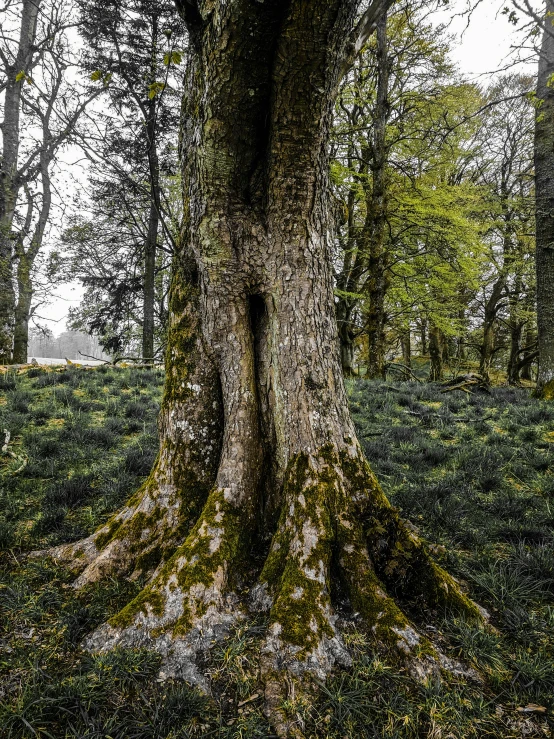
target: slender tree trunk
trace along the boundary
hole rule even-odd
[[[495,325],[494,320],[487,320],[486,318],[483,327],[483,340],[480,351],[480,356],[481,354],[479,372],[484,378],[488,379],[489,377],[495,345]]]
[[[431,323],[429,331],[429,349],[431,362],[429,380],[431,382],[440,382],[443,378],[443,356],[442,337],[440,329],[435,325]]]
[[[152,360],[154,355],[155,311],[155,290],[156,256],[159,221],[159,215],[156,203],[152,200],[150,207],[147,238],[145,242],[144,253],[144,274],[143,297],[143,331],[142,354],[145,360]]]
[[[31,265],[26,255],[25,255],[18,260],[17,271],[18,297],[15,309],[14,336],[13,362],[23,364],[27,362],[28,356],[28,346],[29,324],[31,313],[31,306],[33,293],[31,275]]]
[[[554,38],[552,34],[551,19],[554,12],[554,0],[546,0],[546,28],[544,32],[539,64],[537,95],[542,104],[537,111],[535,134],[535,180],[536,202],[536,242],[537,314],[539,365],[536,393],[538,397],[548,400],[554,400],[554,226],[552,220],[554,209],[554,91],[551,84],[551,79],[554,72]]]
[[[510,323],[510,349],[507,368],[508,384],[511,385],[518,385],[520,381],[520,377],[519,375],[521,367],[520,363],[521,347],[521,342],[524,324],[520,321],[515,321]]]
[[[503,273],[496,281],[493,286],[490,297],[485,301],[483,328],[483,339],[480,351],[480,367],[479,372],[485,379],[489,378],[495,346],[495,340],[496,320],[500,301],[505,287],[506,277]]]
[[[451,350],[450,340],[447,338],[443,332],[441,332],[441,348],[442,360],[444,365],[448,365],[451,355],[452,355]]]
[[[509,292],[509,300],[510,314],[509,319],[510,341],[510,348],[507,368],[508,384],[513,385],[518,385],[520,381],[519,373],[521,368],[519,363],[521,352],[521,345],[525,323],[521,318],[520,306],[522,286],[522,280],[520,274],[515,274],[513,285]]]
[[[13,333],[15,298],[15,294],[13,282],[13,239],[11,226],[15,210],[15,204],[12,191],[5,186],[3,196],[3,201],[0,212],[0,364],[8,364],[12,362],[13,342]]]
[[[538,355],[533,355],[531,359],[529,356],[529,361],[526,361],[523,365],[520,372],[520,379],[525,381],[532,382],[533,378],[532,369],[534,360],[536,359]]]
[[[356,236],[356,228],[354,220],[356,191],[354,187],[351,187],[348,194],[348,215],[346,225],[347,235],[342,268],[337,278],[337,288],[339,295],[336,304],[336,313],[338,325],[341,357],[341,365],[345,376],[351,378],[354,374],[354,334],[353,317],[356,306],[359,300],[352,296],[359,292],[360,284],[367,261],[362,249],[358,248]],[[352,153],[349,152],[349,168],[352,169],[353,165]],[[360,166],[360,174],[365,168],[363,162]]]
[[[14,238],[12,227],[19,190],[21,186],[18,170],[18,162],[20,135],[21,94],[25,79],[20,73],[28,69],[33,49],[38,16],[41,4],[41,0],[22,0],[20,35],[16,59],[13,64],[6,67],[6,85],[4,95],[4,118],[2,122],[2,151],[0,155],[0,364],[12,362],[15,298],[13,278],[13,252]]]
[[[155,285],[157,246],[161,204],[160,200],[161,196],[159,162],[157,147],[157,102],[154,96],[147,104],[148,117],[146,122],[147,134],[149,176],[150,204],[147,235],[144,248],[143,319],[143,330],[142,355],[145,360],[152,360],[154,356],[155,310]],[[157,53],[158,19],[155,14],[152,18],[152,60],[150,81],[155,83],[157,76]]]
[[[467,335],[467,331],[466,314],[465,309],[461,308],[459,312],[458,317],[460,322],[461,330],[461,334],[457,338],[457,347],[456,354],[458,359],[463,361],[467,359],[467,351],[465,342]]]
[[[350,321],[350,317],[348,312],[345,314],[338,314],[337,317],[339,321],[339,336],[341,364],[345,377],[353,377],[356,373],[354,367],[355,360],[354,351],[354,333]]]
[[[522,365],[520,371],[520,376],[521,380],[529,381],[533,381],[532,371],[533,363],[538,356],[537,345],[537,336],[536,332],[530,323],[526,323],[525,332],[524,344],[528,349],[524,354],[521,361]]]
[[[367,224],[369,247],[369,276],[367,287],[369,306],[366,322],[368,341],[368,377],[372,378],[385,377],[385,327],[386,323],[385,300],[389,285],[388,256],[386,245],[387,178],[387,148],[386,135],[389,112],[388,96],[389,92],[390,63],[388,55],[387,18],[385,14],[377,23],[377,61],[378,69],[377,98],[374,122],[371,171],[372,175],[372,188],[367,204],[368,215]]]
[[[284,670],[295,680],[306,674],[323,679],[335,665],[349,665],[350,657],[336,624],[331,581],[340,577],[355,609],[376,639],[386,643],[421,674],[438,666],[438,652],[416,629],[393,598],[415,598],[433,608],[449,608],[479,619],[479,611],[460,591],[454,581],[432,561],[422,543],[390,506],[363,456],[349,414],[341,367],[332,282],[326,148],[334,96],[357,4],[339,0],[292,0],[291,4],[242,2],[183,8],[190,26],[194,53],[187,70],[182,140],[186,227],[176,260],[165,394],[160,418],[161,448],[156,467],[142,491],[102,529],[86,541],[58,548],[53,554],[84,569],[77,581],[78,586],[115,572],[153,573],[140,596],[88,638],[89,649],[104,650],[117,646],[149,646],[163,654],[163,672],[206,685],[196,659],[250,611],[265,611],[269,625],[261,650],[261,670],[266,686],[266,704],[277,734],[290,737],[295,733],[280,708],[285,689]],[[251,554],[252,546],[265,562],[260,570]]]
[[[27,250],[24,246],[24,239],[30,236],[35,198],[25,186],[28,200],[28,209],[25,225],[21,230],[17,255],[17,279],[18,293],[14,316],[14,340],[13,359],[14,363],[26,363],[28,358],[29,323],[31,315],[34,290],[32,276],[33,266],[42,246],[45,232],[49,220],[52,201],[52,191],[50,169],[53,153],[47,151],[45,146],[39,156],[42,191],[38,216]],[[49,127],[50,115],[46,115],[43,120],[43,141],[48,142],[52,136]]]
[[[411,367],[411,334],[409,329],[401,335],[400,338],[402,352],[403,362],[407,367]]]
[[[427,356],[428,349],[427,338],[427,329],[428,327],[427,320],[421,318],[420,325],[420,348],[422,356]]]

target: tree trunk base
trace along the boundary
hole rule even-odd
[[[351,659],[337,626],[337,616],[333,602],[334,582],[339,583],[361,625],[420,680],[448,666],[448,661],[414,625],[399,604],[403,602],[429,614],[448,610],[482,622],[480,609],[462,593],[455,580],[434,563],[419,537],[389,504],[356,444],[348,441],[341,450],[328,445],[312,455],[299,454],[290,461],[285,477],[280,518],[261,572],[255,573],[244,533],[254,525],[226,489],[213,488],[195,524],[186,515],[183,527],[183,504],[166,500],[163,517],[156,514],[164,494],[147,483],[136,497],[91,538],[50,551],[51,556],[83,570],[75,582],[76,588],[117,573],[133,577],[138,573],[153,572],[144,590],[126,607],[87,638],[84,647],[99,653],[118,647],[145,647],[158,651],[163,659],[161,676],[181,678],[210,690],[200,665],[212,644],[227,636],[232,626],[252,612],[264,613],[268,620],[260,667],[266,685],[268,709],[281,736],[285,736],[286,720],[279,716],[285,673],[291,680],[323,679],[336,667],[349,666]]]
[[[538,384],[536,389],[534,395],[537,399],[547,401],[554,401],[554,379],[546,383],[542,384]]]

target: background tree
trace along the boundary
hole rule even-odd
[[[102,125],[83,133],[81,141],[93,163],[95,192],[92,196],[97,211],[102,211],[102,202],[107,212],[112,213],[116,209],[136,226],[133,237],[134,263],[137,256],[137,237],[142,241],[142,306],[140,317],[142,328],[142,357],[152,359],[155,353],[156,275],[161,264],[156,257],[160,240],[164,249],[171,248],[174,235],[168,197],[163,185],[163,179],[175,174],[177,134],[180,101],[175,86],[175,69],[181,63],[184,44],[184,25],[176,14],[172,3],[149,0],[113,0],[109,2],[82,2],[80,8],[87,49],[83,56],[83,63],[93,82],[105,86],[104,98],[109,110],[101,117]],[[117,302],[125,302],[119,293],[116,299],[105,303],[106,311],[111,304],[118,313]],[[101,217],[100,221],[111,231],[110,219]],[[135,292],[139,275],[135,273],[131,292]],[[92,228],[97,234],[100,225],[97,221]]]
[[[512,74],[498,78],[487,91],[487,102],[480,129],[480,181],[489,193],[483,202],[485,206],[486,236],[485,241],[489,250],[485,272],[482,278],[482,298],[477,300],[482,318],[482,338],[479,349],[480,357],[480,373],[488,378],[495,353],[506,348],[496,340],[501,321],[509,323],[508,308],[511,304],[514,329],[511,339],[517,344],[517,335],[515,306],[524,295],[528,273],[525,269],[526,257],[530,256],[530,222],[533,205],[533,163],[532,159],[533,111],[528,95],[532,88],[532,80],[526,76]],[[518,354],[520,346],[513,345],[513,353]]]
[[[143,357],[144,245],[148,232],[150,205],[141,186],[133,187],[133,179],[123,188],[119,179],[114,181],[96,177],[91,179],[89,195],[73,205],[77,213],[70,218],[71,224],[64,232],[61,247],[63,255],[65,280],[79,279],[85,288],[85,294],[78,308],[70,310],[70,324],[75,329],[84,330],[98,337],[104,350],[113,354]],[[164,230],[159,234],[155,267],[154,302],[154,356],[158,356],[165,346],[168,308],[169,270],[174,240],[178,234],[180,209],[177,198],[178,182],[173,182],[161,180],[166,194],[166,207],[171,209],[171,221],[166,221],[170,239]]]
[[[539,369],[537,381],[537,396],[550,400],[554,399],[554,232],[552,224],[552,215],[554,207],[554,91],[551,84],[554,73],[554,33],[551,20],[554,16],[554,0],[546,0],[544,26],[537,85],[537,96],[539,103],[536,116],[535,139],[536,235],[537,320],[538,330]]]
[[[0,362],[27,362],[28,319],[31,315],[36,262],[52,212],[52,185],[53,169],[62,148],[72,137],[77,121],[95,94],[86,95],[71,80],[70,70],[75,63],[68,33],[75,21],[73,4],[69,2],[30,1],[14,2],[10,0],[3,9],[3,21],[0,33],[0,82],[2,120],[2,149],[0,157]]]
[[[461,295],[468,303],[467,288],[477,278],[480,227],[478,199],[482,196],[469,163],[475,157],[476,112],[482,103],[481,93],[473,86],[459,83],[448,60],[448,45],[440,31],[426,21],[422,8],[410,1],[389,23],[387,104],[377,103],[382,55],[371,42],[343,84],[339,96],[334,134],[333,181],[343,220],[338,229],[337,310],[344,370],[351,374],[356,336],[364,345],[370,376],[383,374],[385,352],[401,340],[406,361],[411,351],[411,326],[433,319],[433,337],[456,334]],[[372,259],[370,246],[376,212],[373,198],[383,204],[381,259]],[[382,151],[379,155],[379,176],[375,168],[374,121],[379,110],[384,122],[385,170]],[[375,344],[375,320],[379,326],[379,350]],[[386,288],[377,295],[372,289],[378,284]]]
[[[35,51],[37,25],[40,3],[28,0],[20,4],[9,5],[3,10],[10,15],[14,25],[20,20],[20,29],[19,38],[16,44],[9,43],[10,37],[3,33],[1,54],[2,66],[2,77],[0,88],[4,93],[2,130],[2,151],[0,161],[0,362],[6,363],[11,360],[13,348],[13,332],[15,301],[12,270],[13,248],[12,226],[15,214],[22,173],[18,171],[21,128],[21,102],[23,87],[38,61]]]

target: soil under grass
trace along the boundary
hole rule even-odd
[[[527,390],[496,388],[489,394],[441,393],[441,386],[417,383],[368,382],[361,380],[349,383],[351,406],[364,450],[393,502],[427,539],[441,563],[464,584],[471,596],[491,613],[491,626],[483,630],[443,613],[428,633],[446,653],[479,670],[481,683],[451,677],[421,685],[391,667],[366,634],[349,624],[345,637],[355,657],[352,669],[315,688],[312,696],[291,696],[285,710],[296,716],[307,737],[396,737],[400,738],[541,737],[552,736],[554,698],[554,406],[533,400]],[[239,738],[272,736],[262,712],[262,689],[257,676],[257,652],[264,623],[243,623],[226,642],[216,646],[206,667],[212,682],[212,697],[203,696],[185,683],[157,681],[158,656],[145,651],[122,650],[96,657],[80,651],[82,637],[119,610],[141,587],[141,583],[111,580],[75,593],[68,573],[47,561],[25,560],[24,553],[88,535],[117,509],[146,476],[157,451],[156,418],[164,374],[154,369],[104,368],[33,369],[0,374],[0,428],[11,432],[7,449],[0,459],[0,736],[8,738],[173,739],[198,736]]]

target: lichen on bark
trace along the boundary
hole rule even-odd
[[[341,368],[334,305],[329,216],[327,142],[334,95],[356,17],[358,2],[305,0],[282,3],[182,3],[193,42],[186,72],[181,145],[186,220],[175,258],[164,399],[160,417],[160,454],[150,479],[128,505],[89,539],[53,553],[61,558],[72,558],[82,571],[77,586],[110,573],[130,576],[152,573],[140,596],[86,639],[88,649],[107,650],[117,646],[149,646],[163,654],[163,674],[184,677],[208,688],[199,657],[251,610],[267,614],[260,668],[267,685],[267,704],[280,735],[289,731],[278,707],[284,672],[298,680],[324,676],[350,659],[340,631],[334,584],[339,583],[369,634],[421,674],[441,666],[440,652],[418,633],[401,602],[418,603],[420,610],[454,610],[480,620],[481,614],[450,577],[434,563],[417,535],[389,504],[361,451],[349,413]]]

